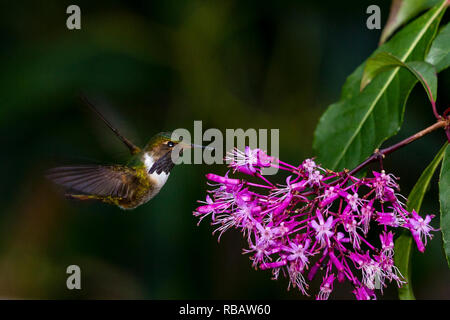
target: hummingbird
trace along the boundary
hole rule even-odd
[[[175,164],[177,157],[182,155],[184,149],[196,147],[209,148],[188,143],[182,141],[182,137],[173,137],[172,132],[161,132],[152,137],[143,149],[134,144],[120,133],[86,98],[81,98],[128,148],[131,154],[130,160],[124,165],[80,165],[56,167],[47,171],[47,178],[66,189],[65,195],[67,199],[78,200],[93,200],[117,206],[123,209],[133,209],[146,203],[157,195],[165,184]]]

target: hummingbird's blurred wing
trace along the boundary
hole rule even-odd
[[[68,189],[87,194],[102,196],[106,196],[128,198],[134,190],[133,186],[139,181],[133,169],[123,166],[115,166],[83,165],[81,166],[70,166],[58,167],[48,170],[46,176],[55,183]]]

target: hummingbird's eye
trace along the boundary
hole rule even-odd
[[[167,146],[171,148],[174,147],[175,143],[174,145],[174,142],[170,141],[167,143]]]

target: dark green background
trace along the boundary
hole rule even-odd
[[[40,2],[10,1],[1,5],[0,34],[0,140],[1,144],[0,223],[0,298],[87,298],[204,299],[303,298],[297,290],[286,291],[287,280],[271,281],[270,271],[252,271],[250,260],[240,252],[245,243],[238,232],[228,231],[218,244],[206,219],[198,228],[192,215],[197,199],[204,199],[206,187],[204,174],[208,172],[225,173],[224,166],[186,165],[176,167],[162,192],[149,203],[133,211],[125,211],[105,205],[67,202],[43,176],[46,169],[54,165],[83,162],[112,163],[126,161],[127,150],[76,97],[81,89],[94,98],[108,118],[130,139],[142,145],[156,132],[178,128],[193,129],[193,120],[203,120],[203,128],[280,128],[280,153],[282,160],[295,164],[314,154],[311,148],[314,128],[326,106],[338,99],[343,81],[376,47],[381,31],[365,29],[366,7],[374,3],[381,5],[383,25],[389,12],[389,1],[288,1],[284,2],[230,1],[76,1],[82,11],[82,30],[69,32],[66,27],[66,7],[75,2],[55,1]],[[449,275],[441,248],[441,235],[436,232],[425,253],[413,255],[413,284],[417,298],[450,298]],[[390,156],[385,168],[401,177],[402,192],[407,195],[420,174],[446,139],[440,131]],[[432,123],[433,116],[422,88],[417,87],[412,94],[405,116],[405,127],[391,143]],[[82,291],[66,290],[66,266],[78,264],[82,271]],[[446,71],[439,76],[439,107],[449,107],[450,72]],[[439,214],[437,188],[435,179],[421,212]],[[337,285],[332,298],[353,298],[349,285]],[[396,298],[396,291],[392,285],[385,293],[384,298]]]

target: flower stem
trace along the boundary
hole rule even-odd
[[[436,104],[436,102],[432,99],[431,98],[431,103],[433,112],[437,120],[438,120],[442,119],[442,115],[441,117],[437,111]]]
[[[348,173],[349,176],[353,175],[358,172],[369,164],[382,159],[386,156],[416,140],[421,138],[426,135],[440,128],[448,128],[450,125],[450,118],[446,118],[448,119],[443,119],[439,120],[434,124],[426,128],[403,140],[389,147],[379,150],[377,149],[373,154],[360,164]]]

